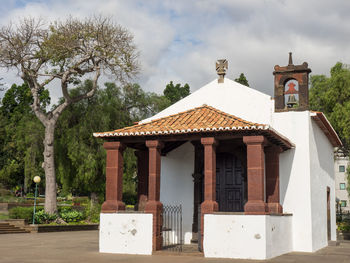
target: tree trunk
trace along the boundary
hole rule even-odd
[[[44,151],[44,159],[45,181],[45,212],[50,214],[57,213],[57,203],[56,194],[57,196],[56,181],[55,167],[54,158],[54,134],[56,122],[50,121],[45,128]]]
[[[28,192],[28,179],[26,175],[24,176],[23,185],[23,190],[25,194]]]

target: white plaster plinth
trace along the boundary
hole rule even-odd
[[[99,251],[105,253],[136,254],[147,255],[152,255],[152,214],[138,213],[100,213],[100,218]]]
[[[220,215],[216,214],[210,215],[204,215],[204,242],[203,244],[205,257],[222,258],[258,259],[267,259],[293,251],[292,228],[292,216],[249,215]]]

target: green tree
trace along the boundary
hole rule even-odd
[[[151,115],[153,115],[163,110],[171,105],[171,104],[168,98],[167,98],[163,95],[159,95],[155,93],[149,93],[148,105],[149,105]]]
[[[0,113],[0,165],[2,168],[0,171],[0,182],[8,188],[12,188],[19,185],[23,185],[26,193],[31,184],[34,175],[44,175],[41,166],[43,159],[42,153],[43,149],[43,144],[44,130],[38,119],[34,115],[30,106],[33,100],[27,83],[20,85],[13,84],[6,92],[1,102]],[[47,90],[41,90],[39,94],[41,98],[41,108],[44,111],[47,104],[49,104],[50,98]]]
[[[105,188],[105,151],[103,148],[103,140],[92,136],[92,132],[113,130],[131,125],[136,121],[153,115],[156,111],[151,103],[156,95],[152,93],[147,93],[142,90],[138,84],[129,84],[119,87],[114,83],[105,83],[105,88],[97,90],[94,97],[76,103],[69,106],[62,115],[57,124],[55,141],[57,172],[58,183],[64,194],[70,193],[79,194],[103,195]],[[136,160],[133,150],[127,149],[124,154],[124,188],[125,196],[134,196],[136,193]],[[76,88],[71,90],[72,96],[78,96],[91,88],[92,80],[87,80]]]
[[[182,84],[178,84],[174,85],[172,80],[170,83],[166,85],[166,87],[163,92],[165,98],[169,100],[169,106],[173,104],[183,98],[189,95],[190,93],[190,88],[188,84],[187,83],[183,86],[180,85]]]
[[[111,130],[123,127],[131,124],[131,120],[129,112],[125,110],[123,103],[122,92],[114,83],[105,83],[105,89],[97,90],[94,97],[70,105],[60,118],[57,125],[55,142],[57,170],[58,181],[62,187],[64,193],[86,194],[93,193],[104,193],[105,171],[105,152],[102,146],[103,141],[92,136],[92,132]],[[81,94],[90,89],[93,84],[91,80],[87,80],[75,89],[71,90],[71,94],[75,96]]]
[[[0,66],[9,69],[17,68],[22,78],[28,84],[33,97],[32,110],[45,128],[44,149],[43,153],[44,157],[45,185],[45,212],[52,214],[57,211],[56,188],[56,178],[54,158],[54,134],[58,119],[67,107],[81,100],[91,98],[97,90],[97,83],[102,71],[111,74],[118,80],[123,82],[137,72],[136,51],[132,41],[132,37],[127,30],[111,22],[111,20],[100,17],[82,20],[70,18],[62,22],[56,21],[48,26],[40,20],[30,19],[22,19],[16,27],[12,24],[0,28]],[[40,90],[47,89],[48,85],[55,80],[59,81],[64,99],[49,112],[43,111],[39,94]],[[69,92],[69,86],[87,75],[93,76],[91,89],[76,96]]]
[[[350,67],[338,61],[330,70],[330,77],[323,75],[317,75],[311,76],[310,101],[310,106],[312,110],[321,111],[325,114],[332,125],[338,134],[343,144],[341,151],[348,156],[350,152]],[[348,186],[350,185],[350,165],[347,169]],[[348,193],[350,194],[350,187],[348,187]]]
[[[345,154],[349,155],[350,145],[350,70],[348,66],[339,62],[330,70],[330,77],[323,75],[317,75],[311,76],[310,101],[310,106],[312,110],[321,111],[325,114],[336,131],[344,145],[343,150]]]
[[[162,108],[170,102],[164,98],[166,97],[153,93],[144,92],[141,87],[137,84],[129,84],[124,86],[121,90],[121,97],[124,108],[125,111],[130,113],[130,117],[132,121],[137,121],[151,116],[165,108]]]
[[[244,73],[241,73],[239,77],[234,80],[239,83],[248,87],[249,87],[248,81],[245,76]]]
[[[349,186],[350,180],[350,166],[349,164],[346,170],[347,182],[347,190],[350,197],[350,184]]]

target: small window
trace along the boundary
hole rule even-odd
[[[339,172],[345,172],[345,166],[344,165],[340,165],[339,168]]]
[[[347,201],[345,200],[341,200],[341,204],[340,202],[341,207],[346,207],[347,205]]]
[[[345,190],[346,188],[346,187],[345,183],[340,183],[340,190]]]

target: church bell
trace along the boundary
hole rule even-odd
[[[293,108],[296,104],[297,106],[297,101],[294,95],[295,94],[291,94],[288,98],[287,107],[289,108]]]

